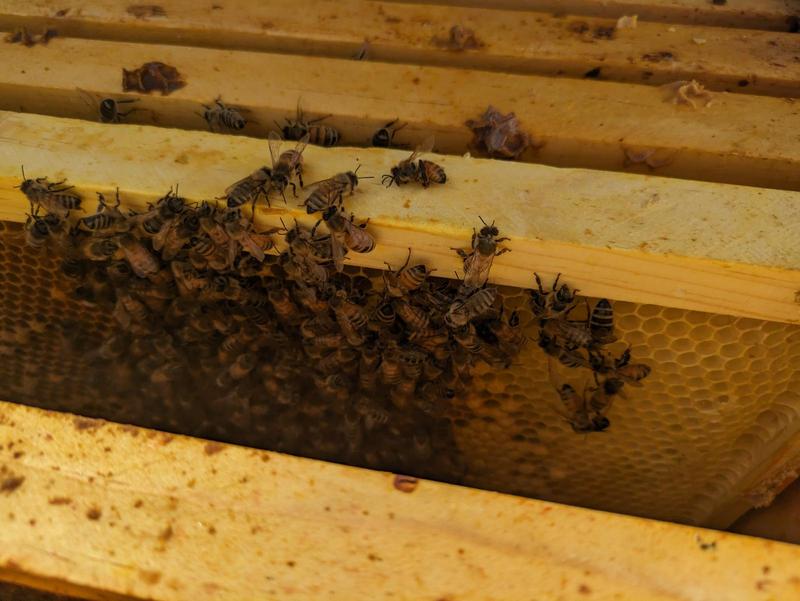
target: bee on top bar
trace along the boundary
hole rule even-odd
[[[381,182],[389,188],[393,183],[399,186],[412,182],[419,182],[425,189],[433,183],[442,184],[446,183],[447,179],[444,169],[434,162],[421,159],[416,160],[419,156],[432,151],[434,144],[434,137],[429,137],[408,157],[392,168],[390,174],[385,174]]]
[[[463,284],[466,288],[477,288],[485,284],[495,257],[510,251],[507,247],[498,249],[498,243],[510,239],[506,237],[499,238],[499,229],[493,224],[487,224],[483,219],[479,217],[484,226],[479,233],[473,232],[470,253],[461,249],[453,248],[464,261],[464,270],[465,274]]]
[[[303,186],[302,174],[303,166],[303,158],[302,154],[309,141],[308,133],[298,141],[294,149],[289,150],[279,153],[282,141],[279,135],[275,132],[269,132],[269,146],[272,162],[269,191],[273,189],[278,190],[286,203],[285,190],[288,186],[292,187],[294,196],[297,196],[295,183],[291,181],[292,175],[296,175],[302,189]],[[266,198],[269,205],[268,193]]]

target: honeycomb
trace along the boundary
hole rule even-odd
[[[797,428],[800,406],[796,371],[791,367],[800,355],[800,328],[789,325],[625,302],[613,302],[619,345],[629,344],[636,360],[653,368],[642,387],[627,386],[610,410],[611,427],[602,433],[576,434],[563,416],[554,382],[570,382],[578,391],[591,384],[591,372],[554,367],[536,344],[537,325],[528,305],[528,290],[502,287],[500,291],[505,308],[518,311],[529,342],[507,370],[477,363],[469,386],[441,412],[423,412],[412,407],[395,411],[386,426],[366,433],[358,445],[347,444],[349,415],[321,400],[310,378],[304,378],[303,401],[271,412],[253,405],[246,419],[228,406],[214,406],[203,400],[203,370],[170,400],[121,367],[98,359],[95,351],[117,328],[112,316],[97,305],[74,299],[73,285],[60,271],[58,258],[25,246],[21,224],[3,223],[0,240],[0,397],[11,401],[355,465],[395,471],[509,493],[666,520],[702,524],[763,456],[771,439]],[[379,281],[381,273],[347,268],[349,282]]]

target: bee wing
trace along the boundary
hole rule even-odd
[[[302,154],[306,147],[310,138],[310,134],[306,133],[297,143],[295,150],[298,154]]]
[[[277,159],[280,155],[280,148],[283,141],[281,137],[278,133],[274,131],[270,131],[268,137],[269,147],[272,163],[272,167],[274,168],[277,162]]]
[[[331,252],[337,272],[341,272],[343,268],[345,252],[345,248],[339,234],[332,232],[330,236]]]
[[[226,197],[230,195],[233,190],[241,184],[251,179],[252,175],[247,176],[237,181],[232,184],[225,189],[224,194]]]
[[[245,252],[247,252],[261,262],[265,260],[265,254],[263,250],[249,234],[245,233],[240,239],[240,243]]]
[[[164,246],[170,233],[176,224],[177,220],[173,218],[163,224],[159,232],[152,237],[152,245],[154,250],[160,251]]]
[[[475,288],[482,286],[488,277],[489,272],[493,261],[494,256],[485,257],[476,252],[472,252],[464,261],[464,268],[465,274],[464,281],[464,285]]]
[[[428,153],[433,149],[435,142],[435,136],[429,136],[420,144],[416,148],[409,158],[406,160],[412,161],[419,156]]]

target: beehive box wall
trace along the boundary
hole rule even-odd
[[[340,444],[347,436],[347,416],[310,401],[308,410],[245,420],[227,411],[212,410],[186,397],[179,410],[165,408],[165,400],[92,354],[116,327],[110,314],[74,299],[70,283],[60,272],[58,258],[26,247],[21,225],[5,223],[0,238],[0,305],[3,360],[0,364],[0,396],[13,401],[375,468],[395,470],[483,488],[679,522],[704,523],[723,498],[730,495],[761,458],[771,439],[796,430],[800,399],[796,393],[798,376],[792,367],[800,354],[800,330],[798,326],[623,302],[613,303],[620,345],[630,344],[636,360],[653,368],[642,388],[628,387],[609,412],[612,427],[604,433],[576,435],[563,416],[554,383],[570,382],[578,391],[591,382],[591,372],[554,367],[535,343],[537,328],[523,289],[500,288],[506,309],[519,311],[529,342],[511,368],[503,370],[479,364],[467,392],[455,398],[443,415],[394,411],[386,428],[378,428],[355,448]]]

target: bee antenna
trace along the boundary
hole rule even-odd
[[[26,178],[24,170],[24,165],[21,165],[22,177],[23,175],[23,180],[26,180]]]
[[[485,220],[479,215],[479,218],[482,223],[486,226],[489,226],[489,224],[487,224]]]

